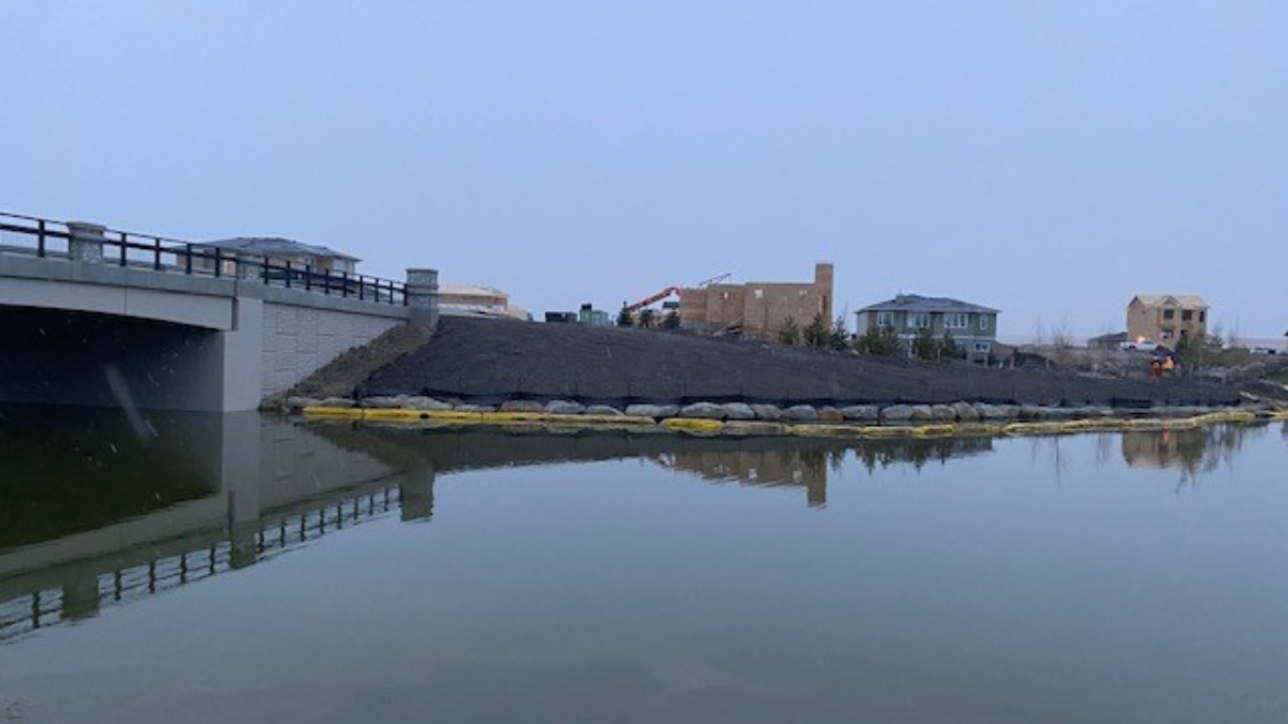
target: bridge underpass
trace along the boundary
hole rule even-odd
[[[130,406],[158,409],[218,410],[224,401],[223,340],[218,329],[90,312],[22,307],[0,306],[0,328],[5,331],[6,352],[0,356],[0,400],[30,404],[55,404],[111,407]]]

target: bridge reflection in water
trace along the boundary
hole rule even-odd
[[[781,438],[720,439],[619,432],[552,433],[358,426],[347,423],[304,423],[250,413],[224,415],[166,413],[131,419],[118,410],[1,408],[0,417],[0,589],[0,644],[49,626],[96,615],[105,607],[136,600],[277,557],[332,533],[397,513],[403,521],[428,521],[434,514],[434,480],[439,472],[636,458],[712,483],[802,490],[808,506],[826,505],[828,478],[851,454],[865,468],[914,465],[991,452],[994,440],[983,438],[852,440]],[[1203,445],[1219,455],[1230,437],[1213,432],[1219,444]],[[1123,438],[1124,448],[1168,444]],[[1165,465],[1175,457],[1150,457]],[[1178,457],[1190,462],[1198,452]]]

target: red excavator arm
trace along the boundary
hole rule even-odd
[[[655,294],[634,303],[626,306],[625,309],[628,313],[633,313],[641,309],[659,301],[673,294],[679,294],[680,288],[675,286],[671,286]]]

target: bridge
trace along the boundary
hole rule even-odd
[[[5,330],[6,353],[0,357],[0,402],[140,407],[154,409],[231,412],[256,409],[264,398],[285,391],[350,348],[366,344],[390,328],[409,323],[432,326],[437,320],[437,271],[409,268],[404,282],[319,269],[180,240],[109,229],[100,225],[0,213],[0,327]]]

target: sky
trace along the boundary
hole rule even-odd
[[[366,273],[401,279],[407,267],[438,267],[443,281],[495,285],[531,311],[574,310],[584,301],[611,310],[656,291],[730,273],[733,281],[810,280],[816,260],[836,263],[836,309],[853,311],[901,292],[949,296],[1000,308],[999,334],[1014,338],[1062,324],[1079,337],[1125,328],[1125,307],[1135,293],[1198,293],[1210,301],[1212,320],[1246,337],[1281,338],[1288,328],[1288,4],[1277,0],[948,1],[758,0],[331,2],[324,0],[116,0],[112,3],[5,0],[0,12],[0,210],[196,240],[270,234],[338,248],[360,256]]]

